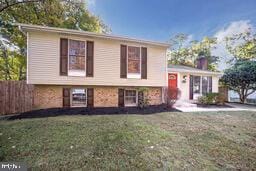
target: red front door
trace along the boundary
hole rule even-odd
[[[168,94],[171,99],[177,99],[177,95],[178,91],[177,86],[177,74],[171,73],[169,73],[168,76]]]

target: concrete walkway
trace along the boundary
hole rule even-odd
[[[256,105],[249,105],[245,104],[233,103],[227,103],[227,105],[232,106],[230,107],[245,109],[253,111],[256,111]]]
[[[188,105],[182,106],[181,105],[175,106],[176,109],[183,112],[199,112],[216,111],[255,111],[256,113],[256,106],[247,105],[232,103],[227,103],[228,106],[232,106],[230,107],[220,107],[212,108],[214,107],[209,108],[205,107],[189,106]]]

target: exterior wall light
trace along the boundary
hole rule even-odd
[[[187,75],[184,75],[182,81],[182,83],[186,83],[187,79]]]

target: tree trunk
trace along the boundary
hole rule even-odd
[[[241,103],[245,103],[246,97],[244,93],[245,93],[244,89],[240,89],[242,90],[238,91],[239,97]]]
[[[240,97],[240,101],[241,103],[245,103],[245,99],[246,100],[244,97]]]

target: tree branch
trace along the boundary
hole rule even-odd
[[[255,91],[256,93],[256,90],[254,90],[252,91],[245,96],[248,96],[254,93]]]
[[[0,8],[0,14],[2,12],[8,8],[19,4],[26,3],[32,3],[42,1],[44,0],[24,0],[22,1],[17,1],[11,4],[7,3],[9,2],[7,0],[5,4],[6,4],[6,5]]]

